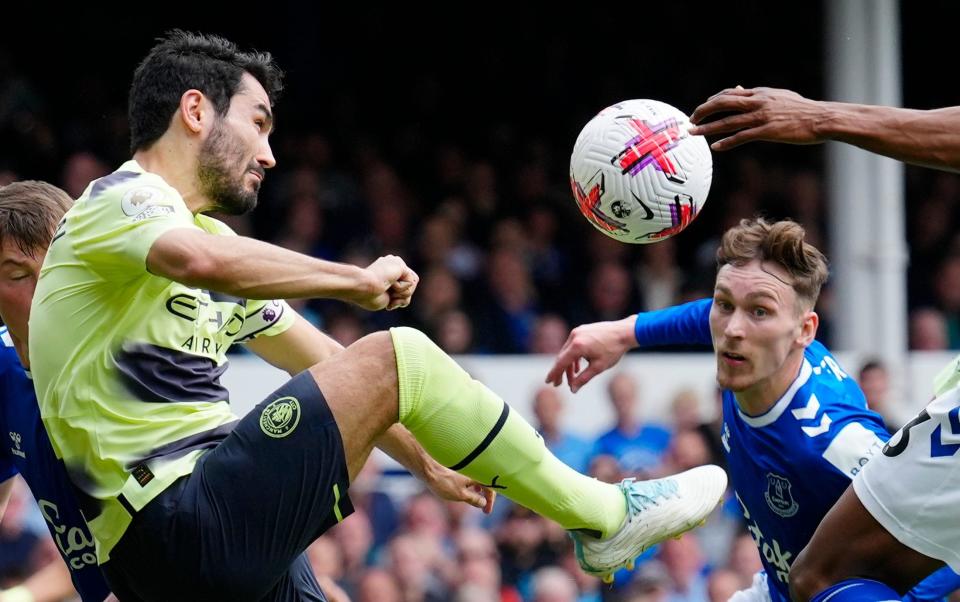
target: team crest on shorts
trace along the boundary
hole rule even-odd
[[[792,486],[789,480],[783,477],[772,473],[767,473],[767,489],[764,496],[769,506],[773,512],[782,517],[790,517],[796,514],[799,508],[798,503],[794,500],[791,492]]]
[[[275,438],[282,438],[290,434],[298,425],[301,413],[299,403],[296,398],[288,396],[274,400],[261,411],[260,422],[261,430],[268,436]]]

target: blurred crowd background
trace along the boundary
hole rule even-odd
[[[401,255],[423,278],[413,304],[403,311],[371,314],[325,300],[295,303],[302,313],[345,345],[376,329],[400,324],[418,326],[452,354],[554,354],[576,324],[617,318],[710,295],[718,236],[739,219],[759,214],[794,218],[806,227],[809,240],[830,253],[826,205],[844,200],[824,198],[823,148],[756,145],[715,156],[714,184],[700,217],[679,237],[645,247],[620,244],[593,230],[577,211],[566,180],[569,154],[578,131],[595,112],[622,99],[655,97],[688,113],[718,90],[736,85],[787,87],[817,99],[824,95],[823,8],[818,2],[774,5],[753,0],[735,6],[677,1],[655,8],[620,5],[572,10],[549,7],[470,8],[475,15],[444,8],[371,7],[353,10],[279,2],[247,12],[238,6],[204,10],[187,22],[165,13],[93,14],[88,7],[65,8],[56,20],[4,8],[13,25],[0,40],[0,184],[27,178],[52,181],[77,198],[91,180],[107,174],[129,157],[124,97],[133,70],[156,36],[173,26],[219,33],[243,45],[273,52],[287,73],[287,90],[276,108],[277,128],[272,140],[279,166],[267,174],[256,211],[228,222],[239,232],[328,260],[366,264],[385,252]],[[749,584],[760,563],[734,498],[717,512],[706,528],[655,549],[633,575],[619,575],[612,589],[578,572],[569,540],[558,527],[502,500],[492,517],[442,502],[417,488],[391,465],[373,462],[350,491],[358,511],[310,548],[318,575],[356,601],[457,601],[721,600]],[[562,459],[607,481],[669,473],[709,461],[722,462],[714,417],[698,413],[704,402],[688,391],[672,400],[673,413],[641,422],[642,384],[625,372],[611,382],[609,396],[618,420],[605,432],[584,440],[559,429],[564,399],[553,389],[538,391],[534,407],[545,439]],[[908,167],[906,196],[910,346],[916,350],[960,349],[960,177]],[[902,3],[904,106],[927,108],[960,104],[957,78],[931,76],[947,51],[960,8],[949,2]],[[13,583],[56,556],[29,492],[19,491],[0,527],[0,584]],[[869,363],[861,375],[871,403],[884,412],[885,367]],[[822,295],[820,340],[831,344],[830,287]]]

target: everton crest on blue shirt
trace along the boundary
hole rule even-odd
[[[771,473],[767,473],[767,489],[765,496],[768,505],[772,511],[782,517],[790,517],[796,514],[799,507],[798,503],[793,498],[791,493],[792,485],[787,478]]]

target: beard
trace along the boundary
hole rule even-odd
[[[230,134],[222,122],[218,123],[201,147],[198,157],[197,177],[203,194],[214,204],[212,210],[231,215],[241,215],[252,210],[257,204],[260,182],[258,181],[251,191],[245,188],[243,179],[248,171],[253,171],[263,176],[265,171],[258,163],[246,164],[242,142]]]

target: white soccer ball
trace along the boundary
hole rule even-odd
[[[712,179],[712,156],[706,140],[701,136],[689,136],[690,121],[684,113],[665,103],[653,100],[640,99],[624,101],[606,108],[587,123],[576,140],[570,161],[570,184],[579,209],[592,225],[608,236],[624,242],[645,244],[655,242],[677,234],[693,221],[705,203]]]

